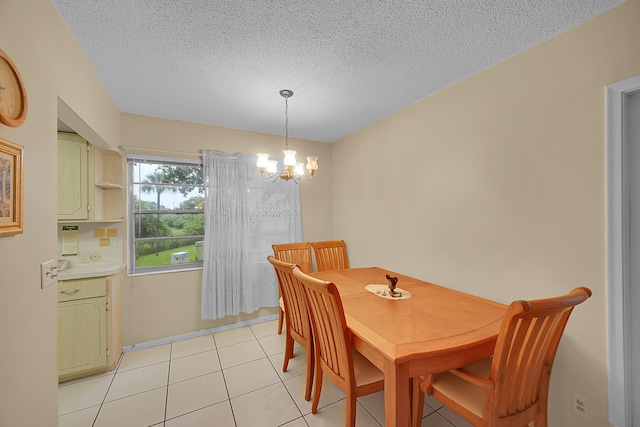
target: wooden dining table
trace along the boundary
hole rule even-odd
[[[410,379],[431,373],[441,372],[477,361],[492,355],[501,323],[506,311],[505,305],[469,294],[450,289],[377,267],[369,267],[313,273],[313,277],[336,284],[339,290],[348,326],[352,334],[352,345],[384,373],[385,383],[385,422],[387,427],[406,427],[410,425],[411,411]],[[410,294],[410,299],[387,299],[365,289],[370,284],[388,285],[386,274],[398,278],[397,288]]]

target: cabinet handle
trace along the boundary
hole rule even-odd
[[[72,292],[60,291],[60,294],[69,295],[74,295],[79,292],[79,289],[76,289]]]

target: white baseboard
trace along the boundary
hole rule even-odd
[[[171,343],[206,335],[209,335],[227,330],[238,328],[277,319],[279,314],[270,315],[221,326],[189,333],[169,337],[123,347],[122,352],[126,353]]]

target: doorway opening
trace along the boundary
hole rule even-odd
[[[607,223],[608,337],[608,378],[609,422],[618,427],[633,427],[633,420],[640,421],[640,409],[632,404],[632,395],[640,395],[640,340],[639,335],[640,315],[630,309],[639,302],[640,269],[634,266],[634,259],[640,258],[640,220],[630,214],[634,205],[640,208],[640,173],[633,171],[640,169],[640,121],[636,117],[640,112],[640,75],[606,87],[607,129],[606,165]]]

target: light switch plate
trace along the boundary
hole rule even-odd
[[[48,286],[55,283],[58,275],[58,269],[57,264],[55,260],[50,260],[40,264],[41,282],[41,288],[43,289]]]

